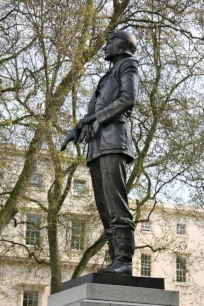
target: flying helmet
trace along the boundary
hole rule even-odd
[[[124,53],[128,54],[132,56],[136,50],[136,39],[135,35],[127,31],[120,30],[116,31],[111,31],[106,34],[107,45],[103,48],[105,52],[105,59],[109,61],[112,56]]]

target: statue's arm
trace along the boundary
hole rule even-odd
[[[88,113],[84,118],[79,121],[75,128],[70,131],[67,135],[61,147],[61,151],[64,151],[69,143],[69,142],[74,141],[75,146],[79,140],[80,143],[81,142],[86,138],[86,141],[90,140],[89,139],[90,130],[88,125],[92,123],[96,120],[95,113],[95,107],[96,97],[96,93],[94,92],[88,104]]]

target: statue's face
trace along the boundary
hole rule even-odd
[[[107,33],[106,38],[106,42],[107,42],[103,49],[105,52],[105,60],[110,61],[112,61],[114,56],[121,54],[128,54],[132,57],[136,49],[136,38],[134,35],[122,30],[118,30],[120,31],[111,31]]]
[[[111,61],[113,57],[124,52],[125,51],[120,48],[120,45],[121,41],[123,40],[117,37],[113,37],[115,38],[107,38],[107,42],[103,49],[104,52],[105,50],[105,60],[110,61]]]

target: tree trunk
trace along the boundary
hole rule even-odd
[[[57,234],[58,230],[57,229],[58,225],[57,216],[54,212],[49,212],[48,215],[48,231],[49,251],[50,257],[51,277],[51,294],[53,294],[61,291],[62,282],[61,265],[60,256],[58,248],[58,239]]]
[[[75,269],[75,270],[72,276],[72,279],[79,277],[82,274],[88,263],[91,258],[98,253],[105,244],[104,235],[101,235],[96,242],[87,249],[83,255],[83,256],[79,263]]]
[[[31,142],[27,152],[25,161],[23,169],[18,179],[18,180],[10,194],[10,195],[6,202],[4,207],[0,212],[0,233],[1,235],[7,224],[8,224],[18,211],[18,203],[22,200],[21,198],[25,193],[31,176],[33,172],[33,170],[37,162],[37,155],[39,152],[41,148],[42,143],[44,139],[44,136],[42,132],[40,126],[36,131],[36,132]]]

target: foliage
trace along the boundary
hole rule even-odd
[[[202,87],[203,77],[203,7],[196,1],[187,1],[125,0],[121,1],[95,0],[68,1],[64,0],[34,0],[14,1],[1,1],[0,24],[1,37],[0,76],[1,109],[0,122],[1,129],[0,136],[3,149],[14,154],[20,150],[24,153],[24,161],[12,183],[1,184],[2,207],[0,211],[0,233],[22,209],[21,204],[30,201],[38,205],[45,212],[49,247],[49,262],[51,269],[51,293],[60,291],[61,285],[61,257],[58,244],[59,217],[65,200],[70,191],[72,178],[78,166],[84,164],[85,145],[70,146],[66,156],[59,152],[60,145],[66,134],[86,112],[87,102],[106,66],[103,62],[101,50],[106,32],[113,29],[128,29],[134,32],[138,38],[137,51],[140,61],[139,66],[141,81],[141,88],[137,105],[131,117],[131,124],[136,156],[135,162],[130,166],[127,187],[128,192],[134,193],[137,200],[135,223],[141,222],[141,208],[149,200],[161,201],[168,198],[178,202],[181,198],[171,197],[171,191],[187,191],[186,201],[201,204],[203,192],[203,91]],[[33,198],[27,192],[30,180],[42,154],[46,150],[47,160],[53,179],[47,190],[47,198],[48,206]],[[93,256],[103,244],[100,239],[88,250]],[[4,161],[1,167],[8,167],[11,162],[4,153]],[[91,257],[86,255],[82,266],[77,269],[81,272]]]

